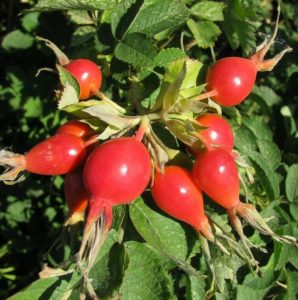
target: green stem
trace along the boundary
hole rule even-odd
[[[216,61],[216,58],[214,50],[214,49],[211,45],[210,50],[211,54],[213,63],[217,62]]]
[[[162,118],[161,114],[157,113],[150,113],[143,116],[146,116],[150,121],[154,121],[162,119]]]
[[[141,122],[139,127],[136,133],[135,138],[136,139],[141,142],[143,138],[145,133],[148,132],[149,128],[150,121],[149,120],[146,116],[144,116],[141,118]]]

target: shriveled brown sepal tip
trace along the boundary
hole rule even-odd
[[[89,210],[86,221],[84,230],[81,244],[78,255],[78,259],[79,265],[83,266],[83,262],[86,262],[86,267],[80,269],[84,274],[88,274],[92,267],[98,253],[110,229],[112,222],[112,207],[111,208],[109,205],[97,207],[98,214],[94,215],[94,211]]]
[[[251,204],[242,203],[240,202],[237,206],[229,210],[228,211],[229,218],[233,227],[236,231],[240,237],[243,243],[245,248],[253,261],[258,265],[258,263],[255,259],[252,253],[250,248],[253,247],[265,253],[267,252],[265,248],[258,247],[251,242],[244,234],[242,225],[238,215],[244,219],[245,221],[262,234],[270,236],[277,241],[286,243],[291,244],[298,247],[298,243],[296,238],[291,236],[285,235],[279,235],[274,232],[268,225],[266,220],[259,214],[255,207]]]
[[[110,229],[112,221],[112,208],[110,207],[107,208],[100,206],[97,216],[93,215],[94,211],[90,215],[90,207],[85,226],[83,236],[81,244],[79,251],[77,255],[77,262],[79,269],[82,274],[84,283],[89,296],[92,299],[98,299],[95,292],[88,275],[95,261],[97,255],[100,250],[102,245],[106,238]]]
[[[265,219],[261,216],[253,205],[249,204],[240,203],[237,208],[237,213],[248,223],[254,228],[258,230],[262,234],[271,236],[274,239],[280,242],[282,242],[294,245],[294,246],[298,247],[298,242],[297,238],[291,236],[285,235],[279,235],[272,231],[272,230],[268,225]]]
[[[0,166],[2,166],[5,168],[4,172],[0,175],[0,181],[2,181],[7,184],[14,184],[22,180],[24,178],[23,177],[19,175],[26,169],[26,159],[24,155],[15,153],[12,152],[4,149],[3,148],[0,152]]]
[[[268,59],[265,59],[265,57],[268,52],[270,48],[274,43],[276,39],[277,35],[279,22],[280,14],[280,4],[277,9],[277,15],[276,22],[273,33],[272,34],[270,38],[265,37],[264,41],[258,46],[256,50],[257,50],[255,54],[253,54],[250,58],[256,65],[258,71],[271,71],[287,52],[291,52],[292,48],[288,46],[287,46],[279,53],[272,58]]]

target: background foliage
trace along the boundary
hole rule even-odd
[[[58,125],[66,121],[67,115],[57,109],[55,90],[60,88],[57,75],[51,72],[43,72],[36,78],[37,69],[54,68],[55,60],[53,53],[34,37],[41,36],[55,42],[70,58],[83,57],[93,59],[103,68],[105,78],[102,90],[114,100],[133,111],[131,100],[136,98],[145,107],[151,107],[158,93],[164,68],[171,62],[187,55],[204,63],[206,68],[216,58],[235,55],[247,57],[261,40],[257,32],[269,34],[276,15],[276,3],[272,1],[238,0],[216,1],[125,0],[61,1],[53,0],[25,1],[10,0],[0,3],[1,46],[0,51],[0,116],[1,124],[0,145],[21,154],[55,131]],[[271,73],[258,74],[257,86],[247,100],[237,107],[222,110],[233,126],[236,138],[236,148],[249,163],[255,182],[248,186],[248,195],[265,217],[275,216],[269,223],[276,232],[298,236],[298,132],[297,128],[298,42],[298,8],[295,1],[283,1],[278,39],[270,54],[280,51],[287,43],[295,50],[286,56]],[[143,199],[139,199],[129,207],[120,207],[114,212],[116,221],[91,273],[98,295],[105,300],[121,294],[121,299],[203,299],[208,284],[206,267],[195,233],[187,226],[163,214],[151,203],[149,193],[145,193]],[[62,191],[63,177],[52,178],[29,175],[24,182],[14,186],[0,185],[0,297],[15,299],[79,299],[80,278],[79,273],[38,280],[43,255],[59,234],[66,212]],[[245,233],[257,244],[266,247],[268,254],[254,253],[261,264],[264,277],[254,277],[242,262],[221,255],[215,247],[212,251],[221,288],[214,297],[218,299],[296,299],[298,292],[296,285],[298,278],[298,251],[291,246],[279,244],[254,232],[248,226]],[[207,212],[230,231],[224,212],[207,200]],[[53,252],[49,262],[54,265],[66,258],[69,248],[65,247]],[[243,178],[248,182],[250,178],[242,168]]]

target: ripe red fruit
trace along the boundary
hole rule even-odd
[[[213,149],[215,150],[207,151],[197,156],[193,170],[194,179],[199,188],[209,196],[213,200],[227,210],[231,222],[243,241],[250,255],[253,256],[249,249],[250,241],[245,237],[238,215],[242,217],[251,225],[265,235],[270,235],[276,240],[293,244],[297,246],[297,241],[295,238],[287,236],[280,236],[274,233],[267,224],[265,220],[261,216],[253,205],[240,202],[240,188],[238,172],[236,164],[232,156],[222,149]]]
[[[72,120],[65,123],[61,126],[58,129],[56,133],[64,133],[74,135],[84,139],[94,133],[93,129],[87,124],[79,121],[77,120]]]
[[[85,165],[84,172],[84,178],[87,188],[93,197],[108,204],[115,205],[128,203],[137,198],[143,192],[149,181],[151,174],[151,163],[150,156],[144,144],[132,137],[126,137],[108,141],[96,148],[89,156]]]
[[[166,166],[164,169],[164,173],[156,172],[151,190],[152,195],[155,202],[159,208],[171,216],[177,219],[185,222],[193,227],[197,231],[202,233],[208,240],[214,240],[211,228],[207,217],[204,212],[203,198],[201,190],[195,185],[191,172],[179,166]]]
[[[207,127],[206,129],[202,129],[198,134],[199,138],[203,143],[203,145],[200,143],[196,143],[188,149],[196,156],[207,148],[209,150],[216,148],[220,148],[223,149],[229,153],[233,150],[234,144],[234,137],[232,129],[228,122],[222,117],[218,115],[214,114],[205,114],[200,116],[195,120],[202,126]]]
[[[44,175],[59,175],[64,174],[69,172],[78,166],[82,161],[85,158],[86,152],[83,141],[79,138],[73,135],[68,134],[58,133],[36,145],[29,152],[25,154],[26,164],[26,170],[32,173]]]
[[[70,225],[76,224],[78,222],[84,220],[84,214],[88,204],[89,199],[89,195],[85,187],[83,179],[83,167],[81,166],[70,172],[65,175],[64,187],[64,191],[65,199],[67,203],[69,210],[68,217],[66,223]]]
[[[166,166],[164,169],[164,173],[158,172],[155,175],[154,182],[151,189],[152,197],[159,208],[171,216],[177,219],[185,222],[192,226],[197,232],[205,258],[215,281],[216,275],[209,247],[207,240],[208,240],[216,244],[225,254],[229,254],[229,253],[221,241],[227,242],[229,245],[239,256],[244,257],[243,253],[239,252],[239,247],[234,241],[223,233],[222,230],[207,217],[204,212],[203,198],[201,190],[196,185],[193,179],[191,172],[179,166]]]
[[[247,59],[239,57],[227,57],[217,61],[208,71],[206,79],[207,86],[207,90],[216,92],[212,99],[221,105],[226,106],[232,106],[240,103],[249,95],[252,90],[255,83],[257,71],[257,66],[253,60]]]
[[[215,149],[210,151],[206,151],[197,156],[193,170],[193,176],[198,186],[213,200],[226,209],[231,209],[239,204],[239,183],[238,170],[233,158],[225,151],[221,149]]]
[[[131,137],[125,137],[108,141],[95,148],[86,161],[84,169],[84,181],[91,198],[89,203],[89,207],[79,256],[81,259],[86,250],[87,242],[92,231],[92,225],[98,220],[104,223],[101,226],[103,232],[97,234],[102,241],[110,228],[112,221],[112,207],[121,204],[128,204],[137,198],[145,189],[149,182],[151,175],[151,161],[150,156],[145,146],[138,139]],[[92,265],[94,257],[90,257],[88,267]],[[100,242],[96,241],[93,246],[99,246]],[[93,249],[90,253],[96,253],[98,250]]]
[[[17,154],[4,150],[1,151],[0,156],[0,165],[4,166],[10,170],[4,173],[0,177],[0,181],[14,181],[20,172],[25,170],[31,173],[43,175],[58,175],[65,174],[71,171],[75,168],[82,162],[86,155],[86,151],[84,141],[80,138],[73,135],[61,133],[57,133],[36,145],[28,151],[25,155]]]
[[[272,58],[265,60],[265,56],[271,46],[274,42],[277,34],[280,12],[280,7],[278,7],[278,14],[273,34],[269,40],[266,39],[257,49],[256,53],[247,59],[239,57],[228,57],[221,59],[214,63],[209,70],[206,77],[207,88],[207,92],[198,96],[197,100],[205,99],[209,97],[221,105],[226,106],[232,106],[240,103],[249,95],[253,88],[256,79],[257,71],[271,71],[285,53],[293,50],[289,47],[287,47],[278,54]]]
[[[80,100],[84,100],[92,96],[100,89],[102,81],[102,74],[101,70],[98,65],[91,61],[87,59],[75,59],[63,67],[67,70],[75,77],[79,84],[80,88],[80,97],[79,95]]]

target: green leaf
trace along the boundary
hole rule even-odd
[[[36,118],[40,116],[42,112],[42,104],[40,98],[30,97],[29,97],[23,107],[25,111],[24,116],[28,118]]]
[[[227,5],[223,2],[209,1],[203,1],[193,5],[191,8],[191,13],[196,16],[202,19],[210,21],[220,21],[224,20],[223,11],[223,10],[226,6]]]
[[[153,36],[161,32],[171,28],[176,27],[183,23],[189,15],[189,11],[183,3],[179,1],[165,0],[161,1],[157,1],[147,6],[143,9],[141,9],[130,25],[127,32],[132,33],[136,32],[143,33],[149,36]]]
[[[179,59],[169,64],[164,77],[160,92],[157,98],[156,102],[156,106],[163,106],[163,110],[166,112],[173,112],[182,111],[188,107],[197,106],[193,103],[187,103],[186,98],[198,95],[201,91],[204,86],[197,86],[197,78],[200,71],[202,65],[199,61],[190,59]],[[197,104],[200,106],[200,103]]]
[[[264,140],[256,140],[258,147],[261,154],[264,158],[270,165],[273,169],[274,170],[276,170],[280,164],[281,162],[281,154],[280,150],[276,144],[270,141]]]
[[[275,243],[274,246],[274,252],[271,258],[272,260],[272,265],[273,266],[269,265],[270,269],[272,268],[275,270],[279,270],[284,267],[284,265],[288,262],[289,248],[287,245],[279,243]]]
[[[63,67],[57,64],[56,66],[59,74],[60,81],[64,88],[58,102],[58,109],[63,109],[71,105],[78,103],[79,101],[80,88],[78,83],[76,79],[72,76],[70,72],[69,72]]]
[[[180,89],[185,78],[186,72],[186,65],[184,64],[181,70],[175,79],[175,81],[170,84],[166,89],[166,90],[163,94],[163,111],[166,112],[170,112],[171,110],[175,105],[179,99],[179,97]]]
[[[40,13],[38,12],[29,12],[24,15],[21,20],[23,28],[28,32],[32,32],[35,28],[36,29],[39,24],[39,19]]]
[[[58,71],[59,75],[59,78],[62,85],[65,86],[68,84],[72,86],[75,90],[79,96],[79,94],[80,90],[79,85],[76,79],[72,75],[72,74],[63,67],[57,64],[56,67]]]
[[[280,193],[279,185],[279,181],[278,177],[272,168],[267,161],[262,155],[257,152],[253,151],[255,152],[248,153],[248,155],[256,172],[256,175],[261,184],[266,192],[267,195],[270,200],[271,201],[279,199]]]
[[[193,98],[201,94],[204,89],[206,85],[204,84],[202,84],[202,85],[190,88],[185,89],[180,92],[181,97],[185,99],[184,100],[190,101],[191,103],[192,99],[190,98]],[[193,100],[194,102],[199,103],[199,102],[203,103],[202,101],[198,101],[194,99]],[[188,111],[192,111],[190,108]]]
[[[292,202],[293,202],[296,200],[298,200],[298,164],[293,164],[288,170],[288,172],[285,183],[286,187],[286,195],[288,200]]]
[[[185,118],[185,120],[183,120],[175,119],[175,116],[169,114],[169,118],[166,122],[166,124],[171,133],[175,136],[181,141],[185,144],[191,146],[196,143],[200,143],[200,141],[197,132],[203,128],[192,118]]]
[[[89,11],[79,10],[70,10],[69,12],[68,10],[68,15],[69,15],[72,22],[79,25],[94,25],[94,20],[93,20],[88,12]]]
[[[63,90],[58,103],[58,109],[64,109],[68,108],[72,105],[73,105],[79,102],[79,100],[77,92],[73,86],[67,83],[66,84]]]
[[[194,37],[196,41],[198,46],[205,49],[209,47],[213,47],[218,37],[221,33],[221,31],[219,27],[215,24],[209,21],[202,21],[196,22],[192,19],[187,20],[187,24]]]
[[[298,272],[294,271],[287,271],[285,275],[286,275],[287,287],[287,300],[296,300],[298,295],[297,285],[298,279]]]
[[[10,219],[15,222],[25,222],[26,220],[27,215],[26,214],[26,210],[30,207],[28,202],[22,201],[17,201],[19,202],[14,202],[10,204],[7,208],[7,214],[8,214]]]
[[[275,93],[273,89],[267,86],[261,85],[259,86],[255,85],[253,90],[253,94],[254,93],[261,97],[270,108],[275,105],[278,105],[280,102],[281,104],[281,98]]]
[[[243,124],[252,131],[256,139],[263,140],[272,141],[273,137],[273,134],[271,130],[267,124],[262,116],[257,116],[257,115],[252,118],[250,117],[243,117]]]
[[[154,65],[154,60],[157,54],[157,51],[152,41],[147,37],[143,34],[138,33],[128,34],[125,39],[118,43],[115,49],[115,55],[118,59],[131,64],[134,66],[150,66]]]
[[[115,127],[121,129],[131,128],[137,125],[140,121],[140,117],[138,116],[126,116],[121,112],[110,103],[105,100],[102,100],[97,102],[97,104],[86,108],[82,109],[82,112],[89,114],[91,116],[99,118],[102,121],[106,122],[106,123]]]
[[[257,14],[255,13],[253,5],[248,6],[247,2],[242,1],[238,0],[228,0],[225,2],[227,6],[224,12],[224,20],[222,23],[222,27],[232,48],[235,49],[241,46],[242,50],[245,55],[249,55],[255,49],[256,45],[256,30],[259,25],[256,21],[257,21]]]
[[[202,276],[191,276],[187,277],[186,282],[186,289],[187,299],[190,300],[201,300],[205,299],[205,281],[203,277],[203,274],[200,275]]]
[[[179,1],[166,0],[162,1],[155,1],[152,3],[145,2],[141,0],[125,0],[120,3],[114,11],[111,22],[112,28],[112,32],[115,38],[120,40],[126,37],[126,35],[134,33],[142,33],[151,37],[161,32],[178,26],[184,22],[188,16],[189,12],[185,5]]]
[[[162,67],[166,67],[169,64],[179,59],[187,58],[186,57],[186,55],[181,49],[177,48],[168,48],[161,50],[157,55],[154,60],[154,65]]]
[[[190,253],[191,249],[187,246],[195,243],[195,235],[191,233],[191,228],[186,236],[185,232],[186,228],[183,227],[179,222],[152,209],[140,198],[131,204],[129,208],[130,217],[136,229],[148,244],[160,251],[163,255],[167,255],[181,259],[186,260]]]
[[[121,285],[122,279],[126,268],[125,259],[125,254],[123,245],[118,244],[114,244],[107,254],[102,257],[100,261],[96,264],[96,268],[92,268],[89,276],[92,281],[94,290],[99,298],[106,298],[113,295]]]
[[[242,126],[240,127],[239,127],[234,131],[235,135],[235,146],[241,153],[249,155],[248,154],[252,151],[253,151],[257,150],[257,146],[256,139],[252,131],[247,128],[248,127]]]
[[[30,35],[19,30],[14,30],[5,35],[2,41],[2,47],[3,49],[8,51],[19,50],[24,50],[29,48],[33,45],[34,41],[34,38]]]
[[[219,291],[224,291],[226,288],[226,281],[236,282],[236,273],[240,266],[243,266],[243,262],[240,258],[235,255],[222,255],[222,252],[213,245],[214,249],[210,250],[212,251],[212,261],[214,265],[215,271],[216,280],[218,287]]]
[[[274,250],[274,270],[278,270],[284,268],[285,266],[288,262],[292,264],[297,270],[298,268],[298,262],[297,249],[298,248],[293,245],[282,243],[284,244],[280,244],[276,242],[275,241]],[[278,230],[276,230],[278,233],[292,236],[297,237],[298,237],[298,233],[297,224],[296,222],[291,222],[281,227],[279,226]]]
[[[197,83],[199,72],[200,72],[203,65],[200,61],[188,58],[185,62],[186,66],[186,73],[185,78],[183,82],[181,87],[182,91],[181,92],[182,96],[184,96],[183,92],[192,88],[202,88],[202,85],[198,86],[197,87]]]
[[[79,26],[75,31],[72,36],[71,42],[71,46],[74,47],[81,45],[85,43],[96,36],[96,28],[93,26]]]
[[[59,277],[53,277],[45,279],[39,279],[34,282],[24,290],[7,299],[12,300],[22,300],[43,299],[51,299],[55,300],[62,299],[71,292],[74,286],[77,285],[81,278],[81,274],[77,273],[72,274]]]
[[[23,291],[20,292],[7,299],[11,300],[28,300],[37,299],[49,288],[57,282],[59,281],[59,278],[55,277],[51,277],[53,278],[42,279],[38,280],[33,283]]]
[[[115,9],[111,17],[111,28],[113,36],[117,39],[120,40],[124,37],[127,31],[127,30],[133,21],[140,9],[144,2],[144,0],[124,0],[119,3]]]
[[[198,95],[203,91],[204,87],[205,86],[202,86],[198,87],[186,90],[180,93],[181,95],[185,95],[187,97],[179,99],[179,103],[178,101],[175,106],[175,111],[173,108],[172,111],[183,112],[187,113],[191,112],[195,114],[201,114],[209,112],[219,113],[219,112],[215,107],[211,107],[209,102],[207,103],[200,101],[189,99],[191,97]]]
[[[284,117],[284,121],[287,133],[292,136],[296,136],[298,131],[298,126],[296,120],[295,113],[296,109],[296,105],[286,105],[288,106],[283,106],[280,111],[282,116]]]
[[[163,82],[164,82],[166,86],[174,82],[178,77],[181,71],[185,66],[187,59],[179,59],[175,61],[168,66],[164,75]]]
[[[257,289],[242,285],[239,285],[237,289],[237,293],[236,300],[243,300],[260,299],[264,299],[264,297],[266,294],[268,290],[269,289]]]
[[[298,221],[298,203],[291,203],[289,209],[290,207],[290,212],[293,218],[297,223]]]
[[[47,11],[56,10],[101,10],[110,9],[114,7],[117,2],[116,0],[38,0],[37,4],[31,9],[34,10],[49,10]]]
[[[274,272],[273,268],[269,268],[267,271],[263,271],[263,273],[262,277],[256,277],[256,276],[252,274],[248,274],[245,278],[243,284],[244,285],[239,285],[237,289],[237,298],[235,298],[241,300],[244,299],[252,299],[251,297],[255,298],[256,299],[263,299],[270,289],[274,286],[280,275],[280,273],[278,272]],[[267,266],[263,268],[265,269]]]
[[[113,127],[114,126],[109,125],[99,134],[98,139],[101,140],[106,140],[114,136],[118,136],[122,135],[119,133],[121,133],[121,129]]]
[[[117,232],[113,229],[111,229],[108,236],[98,254],[95,262],[89,274],[93,287],[100,298],[110,296],[115,290],[119,288],[122,278],[125,266],[124,261],[124,251],[122,245],[117,244],[119,238]]]
[[[81,113],[83,109],[93,106],[95,106],[98,104],[99,100],[92,99],[90,100],[84,101],[80,101],[74,104],[69,105],[64,107],[63,110],[67,112],[78,116],[82,118],[83,118],[89,115],[85,113]]]
[[[157,254],[150,249],[146,244],[131,241],[124,243],[125,247],[128,264],[120,290],[121,298],[123,300],[139,299],[146,300],[156,300],[173,299],[173,288],[169,277],[163,268]]]
[[[254,274],[250,273],[245,277],[243,284],[248,287],[253,288],[257,290],[262,290],[266,289],[269,290],[275,282],[279,276],[279,274],[274,272],[273,268],[268,270],[264,272],[264,270],[261,278],[255,276]],[[266,268],[265,266],[264,269]]]

